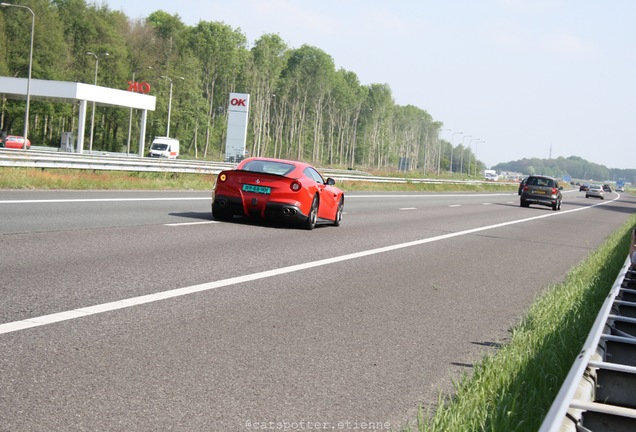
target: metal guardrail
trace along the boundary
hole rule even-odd
[[[209,174],[215,174],[225,169],[232,169],[236,164],[219,162],[207,162],[187,160],[174,160],[140,157],[131,155],[95,152],[89,154],[85,153],[81,154],[62,152],[54,152],[43,150],[36,150],[32,149],[27,151],[22,150],[0,149],[0,166],[11,167],[55,168],[103,170],[147,172],[171,172]]]
[[[604,432],[636,432],[636,270],[631,268],[628,257],[600,311],[582,350],[572,366],[539,431],[544,432],[581,432],[585,431]]]
[[[0,167],[56,168],[125,171],[150,172],[190,173],[203,174],[217,174],[222,170],[235,168],[236,164],[227,162],[217,162],[177,159],[173,160],[144,157],[122,153],[94,152],[81,154],[48,150],[44,147],[33,147],[29,150],[0,149]],[[393,183],[463,184],[493,184],[493,182],[474,180],[456,180],[421,178],[408,178],[375,176],[356,170],[319,169],[322,173],[341,181],[359,181]]]

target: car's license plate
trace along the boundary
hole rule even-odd
[[[262,186],[246,184],[243,184],[242,189],[242,190],[246,192],[250,192],[262,194],[270,194],[271,190],[271,188]]]
[[[545,195],[547,193],[543,190],[534,190],[534,193],[537,194]]]

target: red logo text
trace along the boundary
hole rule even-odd
[[[151,85],[146,82],[136,82],[128,81],[128,87],[127,91],[135,92],[140,93],[146,94],[150,93],[151,87],[149,86]]]

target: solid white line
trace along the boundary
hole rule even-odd
[[[368,250],[320,260],[260,272],[192,286],[96,305],[7,323],[0,325],[0,334],[8,333],[88,316],[154,302],[233,285],[291,273],[383,253],[476,233],[484,231],[560,215],[589,209],[594,207],[608,204],[618,199],[598,203],[588,207],[579,207],[571,210],[547,213],[537,216],[485,226],[408,242]]]
[[[211,197],[173,197],[169,198],[163,197],[165,198],[110,198],[88,199],[56,199],[34,200],[8,200],[0,201],[0,204],[22,204],[45,203],[70,203],[93,202],[119,202],[142,201],[173,201],[196,200],[211,200]]]
[[[174,227],[181,226],[195,225],[210,224],[219,223],[219,221],[208,221],[192,222],[176,223],[172,223],[164,224],[164,226],[170,226]]]
[[[416,207],[408,207],[406,208],[399,208],[399,210],[416,210]]]
[[[454,205],[449,205],[449,207],[460,207],[463,205],[459,204],[452,204]]]
[[[0,200],[0,204],[26,204],[55,203],[110,202],[123,202],[146,201],[176,201],[199,200],[211,200],[210,196],[206,197],[165,197],[143,198],[98,198],[76,199],[51,199],[29,200]],[[389,194],[387,195],[346,195],[346,199],[363,198],[423,198],[446,197],[473,197],[478,194],[455,194],[451,195],[435,194],[422,195],[418,194],[406,195],[397,195]],[[509,192],[504,194],[479,194],[480,197],[497,196],[510,195]]]

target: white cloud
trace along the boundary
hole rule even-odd
[[[544,34],[539,43],[541,49],[561,55],[578,56],[589,54],[592,50],[592,47],[586,45],[582,40],[569,32],[561,30],[550,34]]]
[[[553,8],[554,4],[554,0],[496,0],[504,9],[517,13],[543,13]]]
[[[498,28],[492,28],[487,31],[487,34],[494,43],[496,45],[507,49],[511,49],[515,50],[527,47],[526,37],[517,29],[500,27]]]

